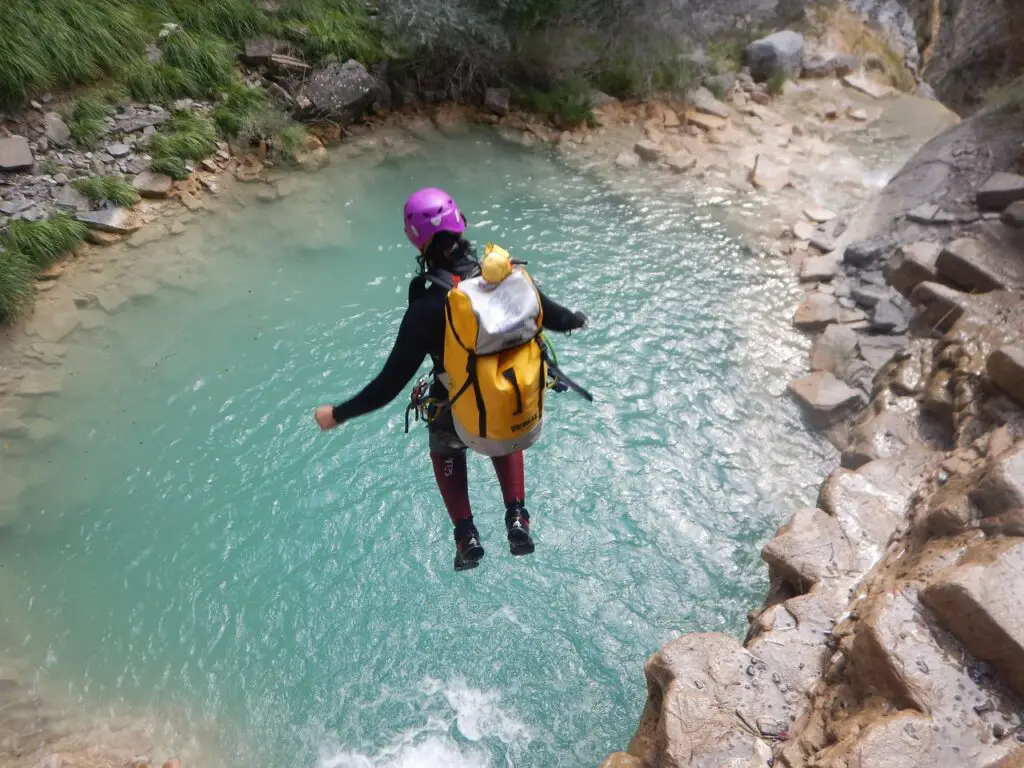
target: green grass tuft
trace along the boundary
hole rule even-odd
[[[187,160],[198,161],[211,155],[217,150],[217,133],[215,125],[210,119],[190,113],[177,112],[161,131],[152,136],[149,142],[149,151],[152,156],[151,169],[157,172],[163,173],[177,180],[182,180],[188,177]]]
[[[119,176],[97,176],[75,180],[71,186],[83,194],[94,203],[108,201],[120,207],[130,208],[140,201],[140,195],[131,185]]]
[[[0,4],[0,107],[17,107],[47,89],[91,83],[120,69],[138,56],[146,43],[146,31],[134,4],[121,0],[8,0]]]
[[[249,88],[240,83],[236,83],[228,91],[228,96],[224,103],[219,106],[214,110],[213,119],[222,133],[228,136],[238,135],[249,118],[255,113],[266,108],[268,101],[267,93],[259,88]]]
[[[781,71],[775,71],[768,79],[766,83],[766,90],[769,95],[776,97],[782,94],[786,83],[788,79],[785,73]]]
[[[306,139],[308,135],[306,128],[302,125],[294,123],[283,130],[278,138],[277,142],[279,154],[289,159],[293,158],[296,153],[304,148]]]
[[[296,45],[307,58],[317,60],[336,55],[341,61],[351,58],[368,65],[380,60],[390,53],[387,43],[378,26],[366,11],[365,3],[352,0],[284,0],[277,14],[280,20],[275,27],[275,33]]]
[[[254,0],[170,0],[169,7],[174,16],[187,28],[206,36],[217,36],[238,42],[244,41],[261,33],[267,26],[267,18],[256,6]]]
[[[121,75],[128,93],[135,99],[143,102],[165,104],[182,97],[200,95],[201,89],[187,71],[161,63],[154,64],[145,59],[140,59],[127,67]]]
[[[33,284],[34,268],[29,258],[19,251],[5,249],[0,244],[0,322],[9,322],[17,317],[34,295]]]
[[[74,141],[81,146],[87,148],[92,148],[96,146],[100,137],[106,133],[106,126],[105,119],[108,114],[108,108],[104,103],[94,96],[86,96],[76,101],[71,108],[65,114],[69,130]]]
[[[557,84],[548,91],[533,89],[524,94],[527,107],[533,112],[549,119],[560,128],[572,128],[585,124],[592,124],[594,119],[591,106],[589,84],[581,78],[574,78]]]
[[[186,74],[180,82],[192,91],[187,94],[196,97],[212,95],[232,82],[234,76],[235,52],[231,44],[219,38],[191,32],[184,29],[178,29],[167,36],[163,43],[164,58],[162,72],[171,67]]]
[[[36,268],[45,268],[63,256],[70,253],[84,240],[88,230],[87,226],[68,214],[57,214],[48,219],[37,221],[15,221],[10,223],[2,243],[8,250],[23,253]]]
[[[59,162],[54,157],[46,157],[40,162],[39,167],[41,172],[46,175],[53,176],[60,172],[61,166]]]

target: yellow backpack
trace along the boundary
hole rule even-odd
[[[522,263],[512,260],[507,251],[493,244],[487,244],[478,275],[462,279],[448,273],[427,278],[448,289],[443,358],[446,382],[456,433],[469,448],[489,456],[503,456],[528,448],[538,440],[542,430],[545,392],[550,372],[590,400],[590,395],[563,376],[550,358],[541,337],[543,318],[540,295]]]

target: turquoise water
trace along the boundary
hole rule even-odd
[[[528,152],[481,133],[433,142],[416,154],[375,164],[365,159],[335,164],[285,199],[224,212],[134,258],[128,277],[170,272],[203,277],[195,291],[164,290],[110,318],[105,327],[77,337],[67,358],[65,392],[36,406],[60,431],[29,454],[33,479],[21,520],[0,537],[8,601],[7,650],[36,664],[41,681],[94,705],[158,706],[197,728],[215,722],[216,746],[232,763],[250,766],[591,766],[629,741],[645,698],[643,660],[680,631],[744,632],[746,612],[762,598],[766,578],[757,550],[796,506],[811,502],[831,452],[804,431],[783,386],[804,365],[806,345],[787,322],[797,295],[785,267],[749,254],[711,216],[676,195],[630,198],[540,152]],[[387,408],[324,436],[311,421],[314,406],[353,394],[379,369],[400,321],[413,259],[397,215],[407,191],[425,184],[442,184],[462,201],[478,241],[497,240],[522,257],[550,295],[590,315],[592,330],[553,340],[565,369],[596,394],[593,406],[568,393],[551,399],[544,441],[527,455],[528,498],[539,548],[531,558],[511,558],[504,547],[501,495],[488,460],[471,458],[472,501],[488,555],[475,572],[453,572],[450,527],[434,485],[422,427],[403,435],[404,396]]]

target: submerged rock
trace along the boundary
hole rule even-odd
[[[1018,347],[1002,347],[992,352],[987,361],[986,368],[988,374],[995,384],[1012,396],[1018,402],[1024,405],[1024,348]]]
[[[161,199],[169,196],[173,187],[173,179],[166,175],[150,171],[146,171],[138,175],[133,181],[133,186],[143,198],[148,198]]]

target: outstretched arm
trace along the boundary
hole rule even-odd
[[[551,299],[538,289],[543,313],[543,327],[556,332],[567,332],[583,328],[588,320],[582,312],[574,312]]]
[[[350,419],[366,414],[383,407],[396,398],[415,375],[427,353],[425,338],[426,325],[418,312],[411,310],[406,311],[393,347],[382,369],[374,379],[352,398],[336,406],[322,406],[317,409],[317,420],[322,429],[328,429]]]

